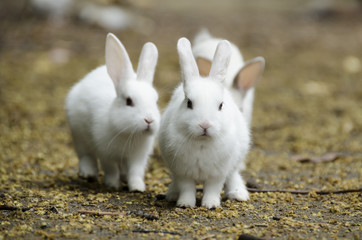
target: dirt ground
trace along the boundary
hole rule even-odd
[[[146,33],[141,30],[114,31],[126,47],[135,66],[142,46],[147,40],[157,44],[160,55],[154,83],[160,94],[160,109],[164,108],[173,89],[179,83],[179,67],[176,46],[177,39],[183,36],[191,39],[201,27],[206,27],[216,36],[228,39],[240,47],[246,60],[260,55],[266,58],[266,72],[257,87],[252,126],[253,146],[247,158],[247,169],[243,174],[251,187],[261,189],[311,190],[308,195],[273,192],[252,192],[248,202],[222,201],[222,206],[212,211],[199,207],[184,209],[162,199],[170,180],[156,148],[146,174],[147,192],[130,194],[127,190],[111,191],[102,186],[102,174],[97,182],[92,183],[79,179],[77,162],[65,116],[64,99],[70,87],[92,69],[104,63],[104,41],[108,30],[82,22],[74,15],[59,25],[34,11],[27,1],[1,0],[0,7],[0,205],[0,239],[236,239],[240,236],[267,239],[362,239],[362,215],[361,192],[319,195],[315,191],[330,191],[362,189],[362,10],[356,1],[329,1],[329,5],[315,4],[316,1],[240,1],[234,0],[188,1],[145,0],[129,1],[126,7],[148,18],[150,26]],[[321,157],[332,153],[334,161],[311,162],[313,156]],[[87,210],[120,213],[115,215],[79,213],[79,210]],[[307,162],[295,161],[298,156],[306,158]],[[198,204],[202,193],[198,192]],[[107,3],[121,1],[102,1]]]

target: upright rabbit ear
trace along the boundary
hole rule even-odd
[[[107,71],[115,86],[117,94],[118,96],[120,89],[121,81],[125,81],[129,79],[134,73],[133,71],[132,64],[126,51],[124,47],[117,37],[111,33],[107,34],[106,47],[106,51],[105,56]]]
[[[226,40],[222,40],[218,45],[216,50],[214,56],[209,76],[213,78],[222,83],[225,79],[229,64],[231,55],[231,47],[230,43]]]
[[[199,77],[199,71],[197,67],[197,65],[192,52],[191,45],[188,39],[184,38],[180,38],[178,41],[177,48],[179,56],[181,71],[183,83],[186,84],[186,82],[191,80],[196,77]]]
[[[155,68],[157,63],[158,56],[158,52],[156,47],[153,43],[149,42],[143,46],[143,48],[140,57],[137,70],[137,79],[143,81],[145,81],[151,84],[152,84],[153,78],[155,72]]]
[[[263,57],[257,57],[253,59],[246,62],[234,79],[234,82],[233,87],[237,89],[243,93],[244,95],[249,89],[253,88],[260,79],[263,73],[265,65],[265,61]]]

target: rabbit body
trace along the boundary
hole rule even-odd
[[[174,92],[169,104],[165,110],[161,120],[161,124],[159,136],[160,149],[164,159],[171,172],[172,182],[166,195],[168,201],[177,201],[177,206],[194,207],[196,200],[196,184],[201,182],[204,186],[204,193],[201,206],[212,208],[220,205],[220,194],[225,183],[225,193],[229,199],[248,200],[248,193],[244,183],[238,171],[244,168],[244,159],[249,149],[250,142],[249,129],[244,117],[233,100],[231,95],[222,82],[225,74],[225,64],[227,67],[229,43],[224,41],[213,62],[214,70],[207,78],[199,76],[196,64],[191,51],[189,41],[183,38],[179,40],[178,46],[183,83],[178,86]]]
[[[157,58],[157,50],[153,45],[147,44],[142,52],[140,60],[144,59],[143,65],[136,75],[131,68],[128,56],[123,46],[115,36],[109,34],[107,38],[106,65],[99,67],[88,74],[71,89],[66,100],[66,106],[67,116],[72,135],[74,146],[79,159],[79,176],[86,178],[93,178],[98,176],[98,158],[104,173],[104,180],[106,187],[119,188],[121,179],[126,180],[131,191],[145,191],[145,186],[143,179],[148,157],[152,150],[155,135],[158,130],[160,116],[157,106],[158,94],[152,86],[153,73]]]
[[[237,46],[231,43],[231,52],[230,63],[228,67],[224,84],[230,92],[235,102],[243,113],[246,120],[249,125],[251,124],[254,98],[255,85],[261,77],[264,68],[265,62],[264,58],[260,57],[255,58],[245,63],[241,53]],[[212,37],[207,30],[203,29],[196,36],[194,40],[193,50],[193,54],[199,66],[201,75],[208,75],[208,72],[211,66],[211,62],[218,44],[222,39]],[[242,72],[247,73],[248,77],[240,77]]]

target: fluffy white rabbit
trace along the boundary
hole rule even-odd
[[[250,127],[252,116],[254,93],[254,87],[261,77],[264,71],[265,61],[263,57],[257,57],[244,63],[243,57],[237,46],[231,43],[231,54],[230,63],[227,71],[225,83],[232,95],[234,100],[244,115]],[[211,66],[212,59],[217,46],[221,39],[212,37],[206,29],[202,29],[196,36],[194,40],[193,53],[197,63],[201,76],[208,76]]]
[[[122,43],[112,34],[107,34],[105,55],[106,65],[99,67],[88,74],[71,89],[66,100],[66,110],[75,149],[79,159],[79,176],[86,178],[92,178],[97,177],[98,171],[97,157],[100,161],[101,166],[104,171],[104,181],[106,186],[119,189],[121,179],[127,181],[130,191],[145,191],[145,186],[143,178],[149,155],[152,150],[155,136],[159,130],[160,115],[157,105],[158,95],[152,84],[158,56],[158,51],[153,43],[146,43],[142,49],[136,74],[133,69],[130,59]]]
[[[247,200],[249,195],[238,170],[244,169],[244,159],[249,149],[250,142],[249,129],[244,117],[233,100],[231,95],[223,83],[225,79],[230,57],[230,43],[225,40],[220,42],[217,47],[209,76],[205,77],[200,76],[197,65],[192,53],[190,42],[185,38],[180,38],[177,45],[180,62],[182,84],[176,88],[170,101],[161,119],[159,138],[160,149],[164,160],[171,171],[172,182],[165,197],[170,201],[177,201],[177,206],[190,207],[195,206],[196,198],[196,183],[202,183],[204,187],[202,205],[207,208],[213,208],[220,205],[220,195],[224,185],[226,196],[230,199]]]

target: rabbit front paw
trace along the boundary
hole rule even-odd
[[[231,200],[235,200],[234,199],[238,201],[247,201],[249,198],[249,194],[247,190],[245,189],[238,189],[240,190],[228,192],[227,194],[227,198]]]
[[[79,161],[79,171],[78,173],[79,177],[87,179],[97,179],[98,175],[98,169],[96,160],[86,156],[83,156]]]
[[[132,178],[134,179],[130,179],[128,183],[129,191],[133,192],[137,191],[135,192],[144,192],[145,190],[145,185],[144,181],[140,178]]]
[[[208,199],[203,198],[202,201],[202,205],[201,203],[202,207],[204,207],[210,209],[215,208],[219,206],[220,206],[220,198],[216,197],[214,198],[206,198]]]
[[[196,199],[194,198],[190,199],[192,198],[179,198],[176,205],[179,207],[194,207],[196,203]]]

